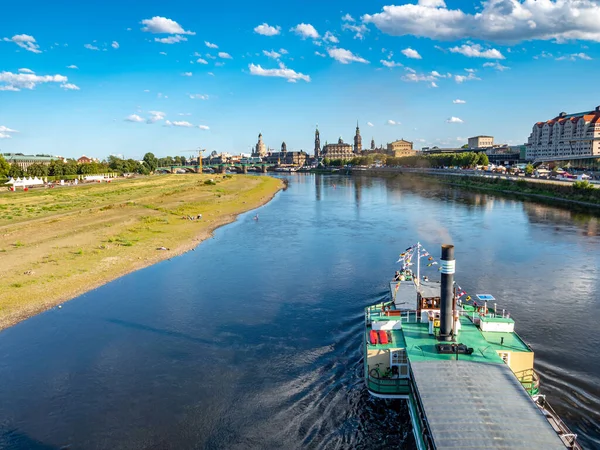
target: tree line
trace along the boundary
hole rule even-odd
[[[364,156],[359,156],[349,159],[334,159],[324,158],[323,163],[326,166],[342,166],[348,164],[354,166],[369,166],[373,164],[378,164],[385,165],[389,167],[396,166],[427,168],[453,167],[470,168],[489,165],[489,161],[488,157],[485,153],[467,152],[449,154],[443,153],[397,157],[376,153]]]

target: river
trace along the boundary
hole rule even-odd
[[[528,201],[388,179],[297,174],[289,177],[289,188],[259,210],[241,215],[237,221],[220,229],[194,251],[131,274],[0,332],[0,449],[174,449],[415,448],[407,409],[403,402],[371,399],[362,383],[362,335],[365,306],[383,300],[399,253],[418,239],[436,257],[442,242],[456,245],[457,282],[470,293],[492,293],[516,321],[516,330],[534,349],[543,392],[587,448],[600,448],[600,334],[596,332],[600,317],[600,227],[597,217]]]

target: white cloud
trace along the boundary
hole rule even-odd
[[[164,17],[156,16],[151,19],[142,20],[141,24],[145,25],[142,29],[142,31],[149,32],[155,34],[179,34],[194,35],[197,33],[193,32],[184,30],[178,23],[170,19]]]
[[[0,125],[0,132],[9,133],[18,133],[18,131],[13,129],[11,129],[5,126]]]
[[[289,30],[292,31],[299,35],[304,39],[308,38],[317,39],[319,38],[319,34],[315,28],[310,24],[301,23],[294,27]]]
[[[166,115],[164,112],[158,111],[149,111],[150,116],[146,121],[147,124],[152,124],[164,119]]]
[[[347,30],[352,32],[355,33],[354,39],[363,39],[367,31],[368,33],[368,29],[364,24],[356,25],[349,23],[345,23],[341,26],[343,30]]]
[[[167,53],[163,51],[159,52],[160,56],[161,55],[167,56]]]
[[[401,53],[405,55],[407,58],[416,59],[422,59],[421,55],[416,50],[409,48],[407,48],[401,51]]]
[[[84,44],[84,48],[91,50],[98,51],[99,51],[99,49],[98,47],[91,44]]]
[[[355,19],[348,13],[342,17],[342,21],[351,22],[355,22]]]
[[[453,116],[446,120],[446,123],[463,123],[465,122],[461,119]]]
[[[281,53],[283,55],[288,54],[288,51],[286,49],[282,48],[280,50],[279,48],[279,53]]]
[[[130,122],[138,122],[136,123],[144,122],[144,119],[139,116],[140,115],[134,114],[132,114],[128,116],[123,120]]]
[[[173,35],[175,36],[170,36],[163,38],[155,38],[154,40],[157,42],[165,44],[172,44],[182,42],[189,40],[185,37],[180,35]]]
[[[381,13],[362,16],[363,22],[375,24],[384,33],[398,36],[411,35],[443,40],[455,40],[469,38],[498,42],[517,42],[531,40],[554,40],[561,42],[568,40],[581,40],[600,41],[600,4],[593,0],[546,0],[534,1],[504,0],[482,1],[476,13],[470,14],[458,9],[448,9],[442,0],[421,0],[416,4],[408,4],[397,6],[384,6]]]
[[[380,60],[381,63],[385,66],[389,68],[397,67],[401,67],[404,66],[400,63],[389,60]]]
[[[180,75],[187,77],[191,77],[193,75],[192,72],[185,72]]]
[[[325,42],[329,42],[334,44],[339,43],[339,39],[329,31],[327,31],[323,37],[323,39]]]
[[[542,51],[541,54],[537,55],[533,57],[534,59],[545,58],[552,58],[553,56],[553,54],[545,51]]]
[[[474,74],[474,71],[470,71],[466,69],[468,73],[469,74],[465,76],[463,75],[455,75],[454,78],[457,83],[462,83],[466,81],[475,80],[482,80]]]
[[[386,124],[389,125],[401,125],[401,123],[399,122],[397,122],[393,120],[389,119],[390,120],[387,120]]]
[[[198,125],[198,128],[204,130],[208,130],[210,129],[209,126],[205,125]]]
[[[77,85],[70,83],[64,83],[60,85],[61,88],[65,90],[80,90],[80,89]]]
[[[165,126],[170,126],[181,127],[192,128],[195,126],[189,122],[185,121],[174,121],[172,122],[168,120],[165,122]]]
[[[429,74],[421,74],[417,72],[410,68],[406,68],[407,73],[402,76],[402,80],[408,82],[435,82],[439,76],[434,75],[433,72]]]
[[[345,49],[339,48],[331,48],[327,50],[330,57],[343,64],[348,64],[352,62],[368,63],[370,62],[362,58],[357,55],[355,55],[350,51]]]
[[[207,53],[205,56],[210,59],[216,59],[216,57],[212,55]]]
[[[68,80],[66,76],[60,75],[38,75],[26,73],[13,73],[3,71],[5,72],[0,72],[0,91],[18,91],[21,89],[34,89],[37,84],[48,83],[66,83]]]
[[[72,69],[77,69],[79,68],[75,65],[70,65],[68,66],[67,67],[67,68]]]
[[[367,124],[369,127],[373,127],[374,126],[373,123],[369,122],[367,122]]]
[[[463,46],[450,48],[449,51],[453,53],[458,53],[468,57],[474,57],[490,59],[505,59],[501,52],[496,49],[490,49],[482,50],[482,46],[478,44],[469,45],[465,43]]]
[[[195,99],[208,100],[209,96],[204,94],[191,94],[189,95],[190,99]]]
[[[200,58],[195,62],[202,64],[208,64],[208,63],[205,59],[201,58]]]
[[[211,76],[214,76],[214,74],[215,73],[211,72],[206,73]]]
[[[218,55],[220,58],[225,59],[233,59],[231,55],[225,52],[219,52]]]
[[[215,44],[207,41],[203,42],[205,43],[206,47],[214,49],[218,49],[219,48],[218,45]]]
[[[499,71],[504,71],[510,69],[510,68],[501,64],[497,62],[487,62],[483,64],[483,67],[490,67],[494,68]]]
[[[566,56],[557,57],[556,60],[567,60],[574,61],[578,59],[587,60],[593,60],[590,56],[585,53],[574,53],[576,54],[564,55]]]
[[[24,73],[34,74],[35,72],[30,69],[26,68],[21,68],[17,70],[19,71],[17,72]]]
[[[430,87],[434,88],[438,88],[438,86],[433,80],[430,84]]]
[[[281,54],[274,51],[273,50],[269,51],[263,50],[263,54],[268,57],[270,58],[277,59],[281,57]]]
[[[278,69],[264,69],[259,65],[249,64],[250,73],[253,75],[271,77],[279,77],[284,78],[288,80],[288,82],[295,82],[298,80],[303,80],[306,82],[310,82],[310,76],[300,73],[288,68],[281,62]]]
[[[278,26],[274,27],[273,26],[269,26],[266,22],[254,28],[254,32],[261,35],[268,36],[272,36],[279,35],[280,33],[280,29],[282,29]]]
[[[8,139],[12,137],[11,135],[0,132],[0,139]]]
[[[322,57],[325,57],[328,56],[318,51],[315,51],[315,55]]]
[[[117,41],[113,41],[111,45],[114,49],[118,49],[120,46],[118,42]]]
[[[15,35],[11,38],[3,38],[3,41],[10,42],[14,43],[20,47],[28,51],[35,53],[41,53],[41,50],[39,50],[39,46],[36,42],[35,38],[32,36],[24,34],[19,35]]]
[[[453,99],[453,104],[466,104],[466,101],[464,100],[459,99],[455,99],[454,101]]]
[[[221,61],[215,63],[216,68],[217,67],[221,67],[225,65],[225,63],[223,62],[219,62]]]

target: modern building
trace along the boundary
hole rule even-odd
[[[387,150],[386,152],[389,156],[396,157],[415,156],[416,152],[413,148],[413,142],[407,141],[403,139],[400,139],[387,144]]]
[[[262,133],[259,133],[258,137],[258,141],[256,145],[252,154],[253,157],[265,157],[267,153],[266,145],[264,143],[262,137]]]
[[[554,118],[543,122],[538,122],[534,125],[527,144],[527,159],[543,161],[595,158],[600,158],[600,105],[595,110],[572,114],[562,112]]]
[[[63,158],[52,156],[38,156],[8,153],[2,155],[6,161],[10,164],[16,163],[22,170],[27,170],[27,168],[33,164],[40,164],[49,165],[52,161],[56,160],[60,160]]]
[[[479,135],[481,136],[476,136],[468,138],[468,146],[470,149],[483,148],[492,147],[494,144],[494,140],[493,136],[487,136]]]

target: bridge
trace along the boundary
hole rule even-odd
[[[217,173],[226,173],[227,170],[234,170],[239,173],[244,174],[248,173],[248,168],[253,168],[263,173],[267,173],[268,169],[278,166],[277,164],[269,163],[260,163],[244,164],[239,163],[235,164],[213,164],[191,165],[174,165],[157,167],[155,171],[160,172],[166,172],[175,173],[179,170],[183,170],[190,173],[201,173],[206,168],[212,169]]]

